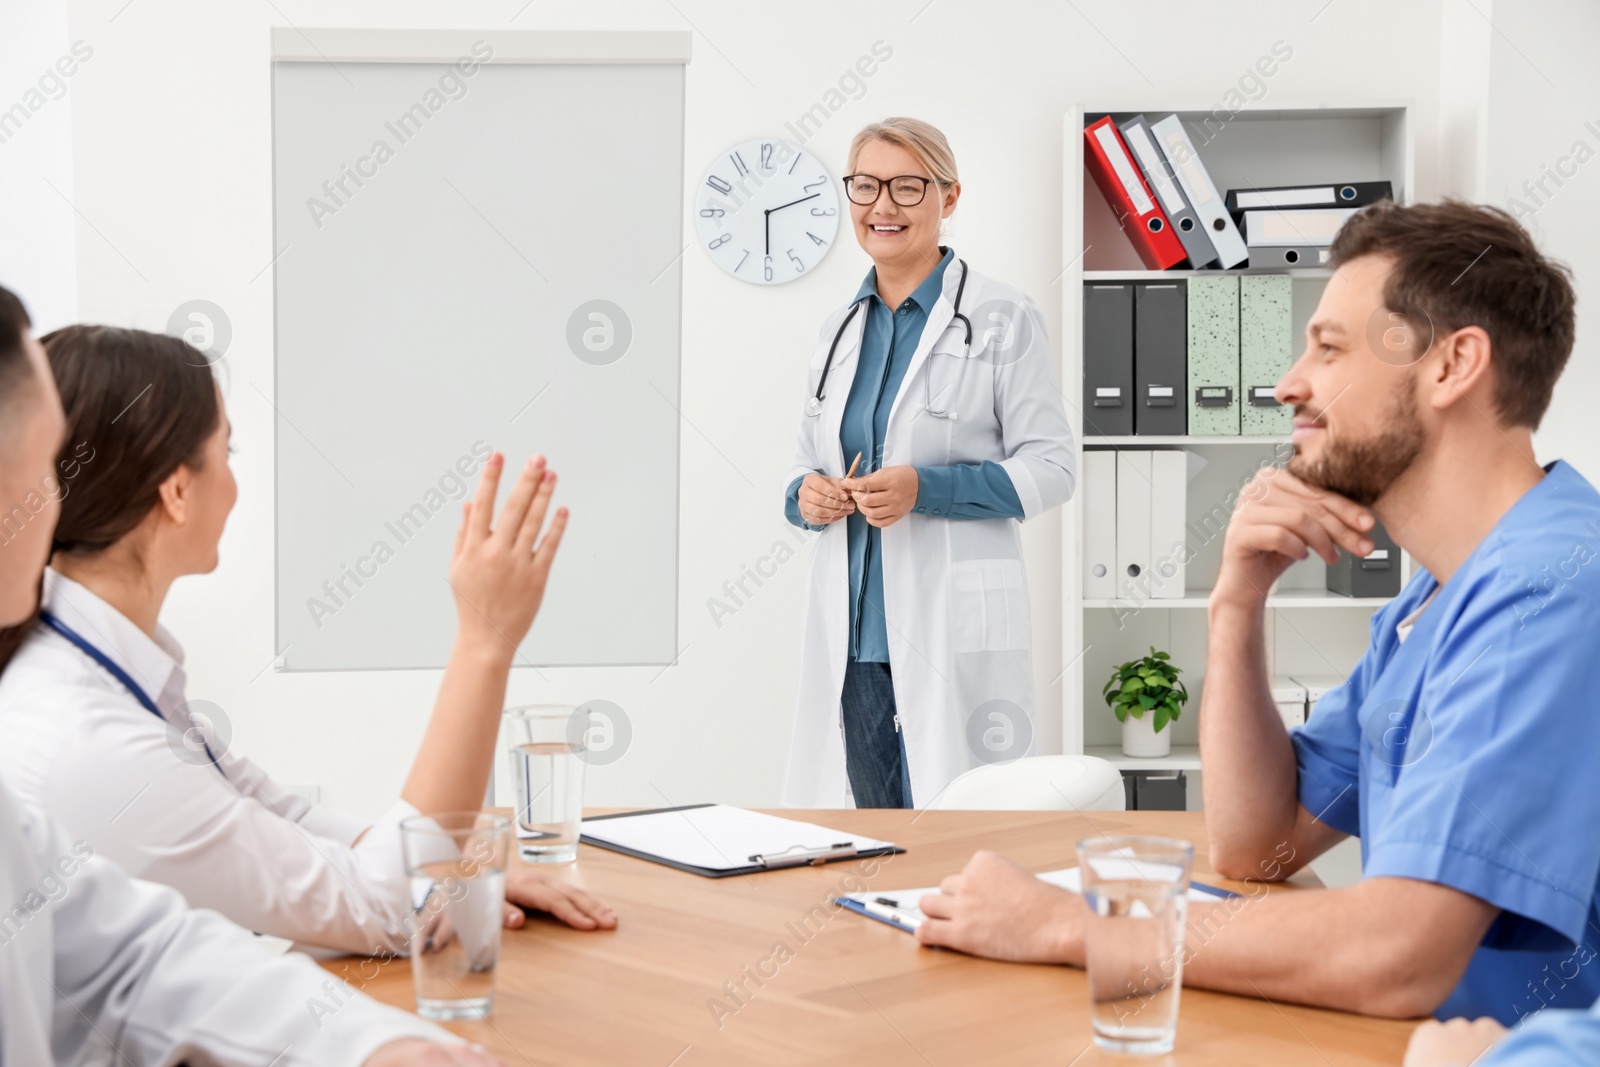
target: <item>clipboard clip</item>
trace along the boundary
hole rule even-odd
[[[831,845],[808,848],[798,845],[775,853],[753,854],[749,858],[751,862],[769,869],[802,865],[821,865],[831,860],[856,856],[860,853],[852,840]]]

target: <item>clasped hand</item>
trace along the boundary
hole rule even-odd
[[[915,504],[919,488],[916,467],[902,465],[886,467],[867,475],[853,478],[836,478],[819,474],[806,475],[797,498],[801,515],[810,525],[826,525],[859,511],[870,525],[881,528],[889,526],[903,518]]]

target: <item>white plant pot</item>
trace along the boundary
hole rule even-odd
[[[1172,726],[1170,721],[1166,728],[1157,733],[1154,728],[1154,711],[1152,710],[1137,718],[1130,714],[1122,724],[1122,750],[1124,755],[1139,758],[1165,757],[1170,754]]]

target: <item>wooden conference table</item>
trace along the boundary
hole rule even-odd
[[[999,963],[919,946],[914,936],[827,904],[856,866],[849,862],[713,880],[584,845],[576,863],[548,869],[603,896],[620,914],[617,931],[584,934],[542,917],[505,934],[493,1017],[448,1028],[493,1050],[510,1065],[636,1065],[686,1067],[714,1064],[1053,1065],[1135,1064],[1142,1061],[1104,1052],[1092,1044],[1086,975],[1067,967]],[[1038,871],[1074,866],[1074,842],[1096,834],[1143,833],[1184,838],[1196,843],[1196,877],[1239,889],[1211,874],[1200,812],[970,812],[871,810],[773,812],[895,842],[909,851],[883,860],[865,888],[887,890],[935,885],[981,847],[993,848]],[[1183,991],[1175,1053],[1145,1062],[1163,1065],[1399,1065],[1413,1024],[1187,989]],[[363,990],[381,1001],[410,1010],[415,1006],[408,960],[388,960]],[[743,983],[752,995],[729,998],[728,983]],[[349,959],[324,964],[337,973],[353,973]],[[819,905],[821,916],[800,924]]]

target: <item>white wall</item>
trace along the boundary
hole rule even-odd
[[[180,302],[202,297],[223,306],[234,325],[226,372],[241,491],[217,575],[179,582],[165,618],[188,646],[192,697],[215,701],[233,721],[236,745],[286,781],[320,783],[326,800],[359,812],[376,813],[397,793],[438,682],[436,673],[277,675],[272,672],[272,466],[269,130],[268,28],[271,24],[584,28],[695,29],[695,57],[687,73],[687,181],[727,145],[757,135],[785,136],[785,126],[837,88],[840,77],[881,39],[894,53],[808,144],[840,175],[849,136],[866,120],[913,113],[944,127],[957,153],[966,189],[950,241],[976,267],[1028,290],[1054,321],[1060,304],[1062,113],[1078,99],[1224,97],[1256,59],[1281,38],[1295,53],[1269,82],[1262,106],[1372,98],[1413,100],[1418,121],[1417,194],[1430,198],[1439,190],[1440,3],[1365,0],[1124,4],[1106,1],[965,4],[953,0],[752,5],[748,0],[591,0],[579,6],[505,2],[216,4],[194,0],[138,0],[127,8],[73,0],[71,30],[97,50],[72,87],[81,308],[84,317],[160,329]],[[854,245],[837,248],[810,278],[775,290],[749,287],[721,275],[694,246],[684,255],[681,656],[672,668],[517,671],[510,689],[514,701],[611,699],[633,722],[632,750],[591,776],[590,803],[776,802],[791,718],[805,555],[787,564],[719,629],[705,602],[786,534],[778,486],[799,412],[802,369],[825,311],[850,297],[869,263]],[[1059,744],[1059,519],[1049,515],[1025,527],[1044,740]],[[1578,396],[1560,400],[1549,431],[1576,449],[1588,414]],[[1571,52],[1575,80],[1581,41],[1533,18],[1516,32]],[[1581,193],[1551,205],[1549,217],[1577,218]],[[1539,143],[1529,157],[1550,159],[1561,145]]]
[[[69,102],[83,65],[74,54],[64,4],[14,4],[7,7],[0,28],[0,206],[0,284],[16,292],[25,301],[38,334],[72,322],[77,318],[77,275],[74,251],[75,218],[71,202],[74,195],[71,108]]]
[[[1600,481],[1600,435],[1595,432],[1595,405],[1600,399],[1600,324],[1592,310],[1600,297],[1600,70],[1593,51],[1600,40],[1600,5],[1576,1],[1553,4],[1539,0],[1493,0],[1494,34],[1490,41],[1488,110],[1485,123],[1486,163],[1481,199],[1517,213],[1546,253],[1571,267],[1578,293],[1578,330],[1574,353],[1535,441],[1541,462],[1564,457],[1592,481]]]

